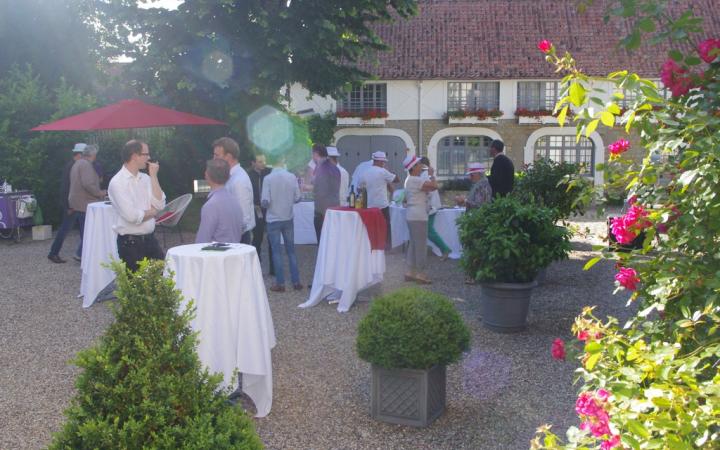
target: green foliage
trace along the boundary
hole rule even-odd
[[[609,183],[621,185],[636,198],[635,209],[642,208],[642,226],[646,235],[642,248],[628,253],[603,252],[602,257],[616,260],[625,270],[634,269],[635,282],[618,288],[631,291],[630,302],[636,304],[630,319],[620,327],[616,319],[600,320],[589,307],[577,318],[572,332],[584,338],[578,342],[580,367],[578,371],[582,392],[608,391],[610,395],[604,408],[607,413],[610,432],[624,448],[716,449],[720,440],[720,342],[718,331],[720,320],[720,262],[717,249],[720,241],[720,87],[720,59],[698,67],[696,44],[702,39],[691,38],[701,20],[689,10],[675,15],[667,3],[650,0],[623,0],[610,2],[609,17],[620,15],[630,22],[630,33],[622,42],[627,48],[634,48],[643,34],[650,33],[653,41],[672,42],[668,57],[678,63],[681,69],[691,71],[693,91],[679,90],[666,100],[653,82],[626,71],[619,71],[592,81],[609,83],[637,94],[633,106],[623,113],[613,100],[590,111],[587,104],[582,104],[576,117],[578,134],[583,133],[600,114],[610,114],[628,131],[637,133],[647,154],[639,165],[621,154],[610,158]],[[596,435],[572,426],[567,433],[567,444],[563,444],[546,426],[533,443],[533,448],[608,448],[609,434]],[[589,78],[572,67],[566,67],[568,83]]]
[[[366,316],[361,319],[358,329],[357,344],[358,355],[364,360],[376,365],[386,368],[426,369],[436,365],[447,365],[459,360],[463,352],[469,350],[470,334],[461,317],[447,297],[418,288],[403,288],[374,300]]]
[[[529,282],[535,279],[539,270],[546,267],[554,261],[566,258],[570,251],[570,232],[564,227],[555,225],[554,211],[510,197],[500,197],[465,214],[458,220],[460,240],[464,249],[460,264],[468,275],[481,282],[503,282],[516,283]]]
[[[61,216],[59,189],[64,163],[71,159],[71,151],[73,144],[84,140],[84,136],[75,132],[38,133],[29,131],[32,127],[60,116],[77,113],[95,106],[95,99],[79,91],[61,79],[56,87],[52,89],[43,83],[39,75],[29,66],[22,67],[12,66],[0,80],[0,178],[5,178],[17,189],[29,189],[34,192],[49,222],[57,222]]]
[[[532,202],[540,206],[554,209],[556,220],[566,220],[572,215],[580,215],[584,214],[587,204],[581,200],[588,198],[582,194],[592,188],[592,181],[582,176],[582,167],[578,164],[563,162],[559,163],[543,158],[536,161],[525,169],[523,176],[517,176],[512,195],[524,202]]]
[[[325,145],[330,145],[334,139],[334,135],[336,124],[336,116],[331,112],[324,115],[312,115],[306,119],[308,131],[310,136],[310,140],[314,143],[319,143]]]
[[[178,315],[181,298],[171,279],[163,277],[164,263],[144,261],[136,273],[126,271],[123,264],[115,263],[118,303],[112,306],[116,319],[95,346],[79,353],[76,362],[83,370],[76,381],[78,393],[66,413],[67,421],[62,431],[55,436],[51,449],[137,449],[144,448],[167,449],[261,449],[262,445],[254,431],[252,422],[239,407],[228,404],[223,393],[218,390],[221,375],[210,375],[203,369],[195,351],[197,340],[189,325],[194,310],[188,309]]]

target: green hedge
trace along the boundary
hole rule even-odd
[[[142,262],[136,273],[125,272],[123,265],[116,263],[114,269],[118,275],[117,304],[113,305],[116,320],[101,338],[97,345],[79,353],[76,362],[82,370],[76,382],[77,394],[66,412],[67,421],[62,431],[56,435],[50,449],[260,449],[262,445],[254,430],[252,422],[238,406],[230,406],[223,391],[217,391],[222,375],[210,375],[202,368],[196,352],[197,336],[188,325],[194,310],[178,313],[181,297],[171,280],[163,277],[163,262]]]
[[[366,316],[360,321],[357,339],[357,350],[360,358],[373,364],[386,368],[426,369],[436,365],[447,365],[459,360],[463,352],[469,350],[470,334],[462,319],[448,298],[442,295],[417,288],[403,288],[375,300],[372,304]]]

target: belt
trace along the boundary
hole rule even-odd
[[[143,235],[118,235],[118,242],[122,244],[129,245],[133,245],[137,243],[143,243],[151,241],[154,237],[154,233]]]

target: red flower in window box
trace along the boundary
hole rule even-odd
[[[460,110],[448,111],[446,114],[446,118],[457,118],[476,117],[480,120],[484,120],[490,118],[495,118],[500,117],[504,114],[501,110],[497,109],[490,110],[484,109],[478,109],[476,110]]]
[[[356,117],[360,118],[365,121],[373,119],[382,118],[387,118],[389,114],[385,111],[380,109],[370,109],[366,110],[338,110],[336,113],[336,117],[341,118]]]
[[[518,108],[515,112],[515,116],[535,117],[556,116],[553,111],[545,109],[535,110],[531,110],[524,108]]]

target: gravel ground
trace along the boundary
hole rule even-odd
[[[358,359],[354,350],[357,322],[368,311],[368,301],[357,301],[349,313],[338,314],[333,306],[322,304],[308,310],[297,308],[309,292],[268,293],[278,341],[273,353],[274,403],[270,416],[255,420],[258,433],[268,449],[526,449],[538,425],[551,422],[558,432],[577,422],[573,411],[576,389],[572,384],[574,363],[557,363],[550,358],[550,344],[555,337],[569,338],[571,323],[584,305],[598,305],[598,314],[627,317],[624,296],[613,296],[613,264],[604,260],[587,273],[581,269],[605,230],[604,221],[589,217],[576,221],[592,234],[574,237],[571,259],[550,266],[546,283],[534,291],[527,331],[515,334],[498,334],[483,328],[479,319],[479,287],[465,285],[457,263],[430,256],[432,289],[451,297],[472,331],[472,349],[464,360],[448,368],[447,411],[428,428],[420,429],[374,422],[369,416],[370,365]],[[2,313],[0,329],[0,449],[32,449],[46,447],[63,422],[63,412],[74,393],[74,379],[79,370],[70,362],[78,351],[93,344],[113,319],[105,303],[84,310],[77,296],[80,282],[79,264],[71,260],[64,264],[53,264],[45,258],[51,242],[24,239],[20,244],[0,240],[0,306]],[[387,274],[382,288],[385,293],[404,286],[402,254],[387,254]],[[306,285],[311,280],[316,246],[297,246],[302,280]],[[77,239],[75,234],[66,241],[61,255],[69,257]],[[272,280],[265,277],[268,288]]]

